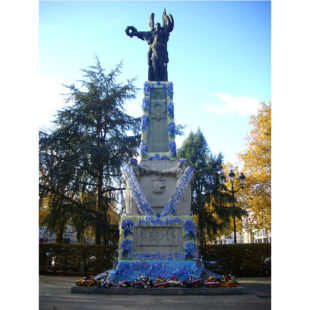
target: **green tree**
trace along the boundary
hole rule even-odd
[[[73,85],[67,86],[69,92],[66,96],[66,101],[68,105],[58,112],[54,122],[55,128],[49,133],[41,132],[39,137],[40,163],[40,201],[48,205],[48,211],[45,220],[50,231],[57,231],[60,235],[63,224],[71,220],[81,235],[88,227],[94,227],[96,244],[100,244],[107,241],[107,234],[109,227],[108,209],[114,205],[123,189],[122,185],[120,168],[127,158],[137,155],[137,151],[140,140],[139,129],[139,118],[134,118],[128,115],[124,109],[124,102],[135,97],[136,89],[133,84],[134,80],[129,80],[124,84],[118,82],[121,67],[121,63],[108,73],[102,67],[97,56],[95,65],[83,70],[84,80],[80,81],[80,86]]]
[[[192,212],[197,217],[198,225],[198,231],[199,243],[202,245],[206,244],[206,235],[210,242],[215,240],[218,234],[229,225],[232,214],[230,206],[231,196],[227,193],[221,191],[218,175],[218,172],[222,170],[223,157],[221,153],[217,155],[212,155],[206,140],[199,128],[196,133],[190,132],[189,136],[184,141],[182,146],[178,151],[178,158],[187,158],[188,164],[194,168],[194,176],[191,187],[192,191]],[[237,216],[241,216],[242,210],[238,208],[236,212]]]

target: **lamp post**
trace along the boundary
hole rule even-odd
[[[230,192],[228,193],[232,194],[232,211],[233,219],[234,237],[234,245],[236,242],[236,233],[235,214],[235,203],[234,194],[238,192],[239,190],[244,188],[245,181],[245,177],[243,173],[240,174],[239,178],[241,186],[237,189],[235,191],[234,186],[235,174],[231,168],[229,175],[228,173],[229,179],[229,180],[231,183],[231,190],[230,190],[225,186],[226,178],[223,172],[222,171],[219,177],[219,181],[225,191]]]

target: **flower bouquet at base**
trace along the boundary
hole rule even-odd
[[[152,285],[155,287],[163,288],[167,287],[168,283],[164,277],[158,277],[157,279],[156,277],[155,283]]]
[[[98,283],[98,287],[108,288],[113,287],[115,287],[116,286],[114,282],[110,280],[104,279],[100,280]]]
[[[218,287],[222,284],[221,283],[215,276],[209,276],[207,280],[205,281],[204,286],[206,287],[213,288]]]
[[[148,277],[144,276],[146,275],[141,275],[141,276],[137,278],[137,279],[133,281],[133,287],[140,288],[146,288],[151,287],[153,283],[152,284],[152,280]]]
[[[203,286],[203,283],[201,278],[196,278],[192,275],[190,276],[186,279],[186,280],[182,282],[182,287],[187,288],[198,288]]]
[[[124,280],[126,281],[123,281],[119,282],[117,287],[120,288],[120,287],[124,288],[128,287],[132,287],[132,282],[128,281]]]
[[[79,286],[84,286],[88,287],[93,286],[97,286],[97,282],[93,277],[92,275],[90,276],[80,278],[77,282],[76,280],[76,285]]]
[[[170,287],[181,287],[181,283],[177,278],[175,275],[171,275],[168,281],[167,282],[167,286]]]
[[[239,283],[233,279],[235,278],[233,277],[229,274],[227,275],[225,275],[220,284],[221,287],[235,287],[239,286]]]

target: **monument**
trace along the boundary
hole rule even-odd
[[[149,19],[149,32],[138,32],[134,26],[127,27],[126,34],[131,37],[135,36],[148,42],[149,47],[148,54],[148,80],[144,84],[144,96],[142,105],[143,113],[141,120],[141,126],[142,132],[140,150],[140,163],[135,159],[129,159],[128,164],[122,168],[123,179],[126,186],[125,199],[126,213],[121,218],[119,227],[120,231],[120,236],[118,252],[118,263],[116,269],[110,272],[108,279],[114,281],[131,281],[143,274],[154,280],[158,277],[169,278],[172,274],[182,281],[186,279],[191,275],[199,277],[203,268],[196,263],[198,253],[197,240],[197,226],[191,212],[191,182],[193,174],[193,168],[188,166],[186,159],[177,159],[176,154],[173,91],[173,84],[168,79],[167,65],[168,61],[167,43],[174,26],[173,16],[164,12],[162,18],[162,26],[158,22],[154,27],[154,14],[152,13]]]

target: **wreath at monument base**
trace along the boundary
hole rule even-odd
[[[109,273],[107,272],[101,277],[96,277],[92,276],[84,277],[80,278],[76,283],[77,286],[93,287],[104,288],[126,288],[130,287],[135,288],[167,288],[171,287],[180,288],[201,288],[234,287],[238,287],[239,283],[235,280],[233,276],[229,275],[221,276],[217,277],[213,276],[208,277],[208,279],[204,281],[200,278],[197,278],[193,276],[188,277],[185,281],[179,281],[175,275],[171,275],[168,280],[163,277],[157,277],[155,281],[153,281],[148,277],[144,275],[139,276],[138,278],[132,281],[126,281],[114,282],[107,279]]]

